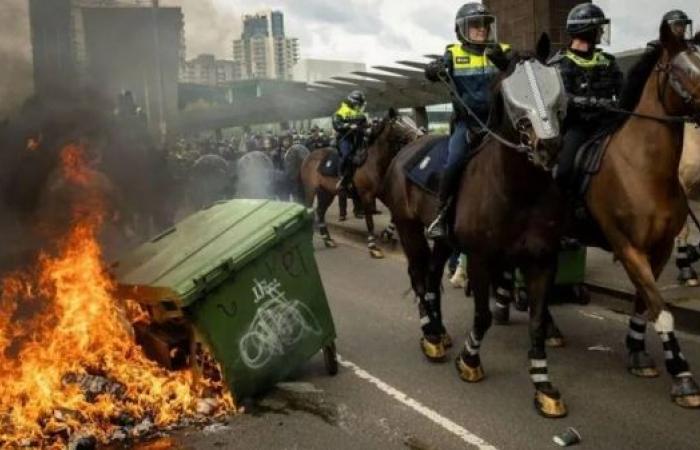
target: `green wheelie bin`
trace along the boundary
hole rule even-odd
[[[260,393],[286,377],[320,350],[324,352],[326,368],[333,375],[338,371],[334,342],[336,335],[332,318],[313,253],[312,238],[313,219],[310,211],[297,204],[262,200],[232,200],[218,203],[187,218],[151,241],[141,246],[118,263],[115,270],[120,296],[132,299],[147,307],[159,331],[173,329],[168,324],[191,324],[192,340],[206,345],[222,367],[224,376],[234,396],[239,400]]]

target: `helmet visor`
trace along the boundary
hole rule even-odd
[[[668,20],[667,22],[670,27],[672,32],[677,36],[686,40],[689,40],[693,38],[693,25],[692,20],[682,19],[684,20]]]
[[[604,45],[602,46],[607,46],[611,45],[611,27],[610,23],[606,23],[601,25],[600,26],[598,34],[598,40],[597,44]]]
[[[459,19],[456,23],[459,36],[463,41],[474,44],[492,44],[497,42],[497,22],[495,16],[489,15],[478,15]]]

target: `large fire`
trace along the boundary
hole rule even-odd
[[[139,307],[116,300],[114,296],[115,285],[106,273],[97,236],[105,216],[98,203],[85,198],[73,210],[74,221],[67,235],[60,237],[56,250],[42,253],[33,270],[14,274],[2,280],[0,296],[0,445],[61,445],[78,435],[90,435],[103,442],[110,440],[118,430],[124,430],[126,425],[148,421],[156,426],[172,425],[202,413],[202,400],[208,405],[207,415],[220,415],[232,409],[234,403],[221,384],[206,380],[189,370],[174,372],[168,371],[147,358],[135,341],[131,324]],[[68,146],[61,153],[63,176],[71,183],[88,188],[90,170],[85,163],[81,146]]]

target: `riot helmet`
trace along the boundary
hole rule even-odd
[[[671,10],[664,15],[662,20],[668,24],[675,35],[686,40],[689,40],[693,38],[693,22],[686,13],[680,10]]]
[[[458,11],[455,20],[455,29],[458,39],[464,44],[470,44],[480,46],[488,44],[493,44],[497,42],[497,21],[495,16],[491,14],[483,4],[472,2],[463,5]]]
[[[350,93],[347,98],[348,103],[355,108],[364,109],[366,102],[366,98],[363,92],[359,90],[355,90]]]
[[[606,45],[610,45],[611,30],[610,25],[610,19],[606,17],[601,8],[596,5],[589,3],[586,3],[575,6],[570,12],[567,18],[566,27],[567,34],[574,38],[582,39],[594,45],[599,44]]]

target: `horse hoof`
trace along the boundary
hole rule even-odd
[[[649,354],[644,351],[640,351],[638,352],[631,352],[629,355],[628,371],[633,375],[642,378],[657,378],[660,374]]]
[[[686,287],[696,287],[700,285],[700,280],[696,279],[698,278],[693,278],[685,281],[685,283],[684,283]]]
[[[461,355],[456,358],[455,363],[459,376],[463,381],[471,383],[475,383],[479,382],[484,379],[485,375],[482,367],[480,362],[478,366],[474,367],[469,366],[463,359]]]
[[[678,405],[684,408],[690,408],[695,409],[700,408],[700,389],[692,377],[676,377],[673,382],[671,393],[672,400]]]
[[[370,256],[375,259],[383,259],[385,256],[382,250],[378,248],[369,248]]]
[[[545,345],[550,348],[561,348],[565,346],[565,341],[563,337],[550,337],[545,340]]]
[[[437,343],[433,343],[424,337],[420,341],[421,351],[430,362],[443,362],[447,354],[441,337]]]
[[[534,405],[537,412],[542,416],[546,418],[564,418],[568,413],[567,409],[561,397],[558,393],[551,395],[538,390],[536,390],[534,401]]]
[[[337,246],[336,242],[331,238],[325,238],[324,241],[324,245],[328,248],[336,248]]]
[[[453,341],[451,337],[448,333],[444,332],[441,336],[442,345],[447,349],[452,348],[453,346]]]

